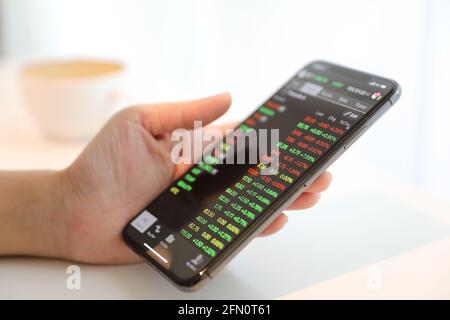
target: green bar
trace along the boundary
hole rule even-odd
[[[302,122],[299,122],[297,125],[297,127],[301,129],[307,130],[311,127],[309,125]]]
[[[338,88],[342,88],[344,85],[342,82],[338,81],[334,81],[331,83],[333,87]]]
[[[319,75],[315,75],[317,76],[314,76],[314,80],[321,83],[326,83],[328,82],[328,78],[324,76]]]
[[[268,116],[273,116],[275,115],[275,111],[264,106],[260,107],[259,111],[263,114],[267,115]]]
[[[189,182],[191,182],[191,183],[196,181],[196,178],[190,174],[188,174],[190,173],[186,174],[184,178]]]
[[[205,158],[205,163],[209,164],[210,165],[214,165],[218,163],[219,161],[218,159],[210,155],[207,155],[206,160]]]
[[[239,127],[239,129],[243,131],[245,133],[251,130],[255,130],[254,129],[244,124],[241,124]]]

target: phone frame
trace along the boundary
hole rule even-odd
[[[396,81],[345,67],[321,60],[317,60],[309,63],[299,70],[307,68],[311,65],[319,63],[333,66],[350,73],[357,73],[364,76],[376,78],[392,83],[393,88],[392,92],[384,97],[381,101],[362,117],[360,121],[350,128],[351,129],[329,149],[310,169],[306,174],[297,181],[284,193],[278,198],[239,235],[216,257],[204,268],[188,281],[182,281],[179,279],[174,279],[170,273],[151,257],[132,239],[127,236],[126,229],[132,220],[128,223],[124,229],[123,236],[125,243],[136,253],[143,258],[151,266],[160,272],[169,282],[182,291],[194,291],[200,288],[209,280],[215,276],[254,238],[262,231],[284,210],[299,196],[337,159],[374,123],[389,109],[397,102],[401,94],[401,89],[399,85]],[[263,102],[267,101],[277,93],[280,89],[278,89]],[[292,76],[281,88],[293,78]]]

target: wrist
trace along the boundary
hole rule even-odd
[[[64,239],[65,229],[65,208],[62,193],[62,174],[58,171],[34,171],[30,172],[12,172],[2,173],[2,181],[0,188],[3,197],[0,215],[0,255],[24,255],[54,257],[63,257],[66,243]]]
[[[31,236],[29,251],[27,254],[57,258],[65,258],[67,246],[66,227],[66,208],[64,198],[65,184],[64,171],[45,171],[35,173],[32,190],[35,190],[34,201],[30,202],[35,206],[29,210],[33,213],[34,220],[30,217],[30,223],[23,228],[28,231],[28,235]],[[28,217],[22,217],[26,221]]]
[[[58,171],[53,171],[48,173],[48,182],[49,188],[47,191],[49,202],[43,205],[47,208],[47,212],[45,215],[48,220],[47,226],[49,233],[47,241],[47,247],[51,257],[58,258],[62,258],[66,259],[69,258],[69,239],[67,225],[68,209],[66,199],[66,194],[68,190],[68,182],[66,176],[66,170],[62,170]]]

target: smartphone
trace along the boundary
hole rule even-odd
[[[124,229],[123,236],[126,244],[178,288],[187,291],[195,290],[214,277],[237,253],[266,227],[353,143],[399,99],[401,90],[395,81],[322,61],[314,61],[299,71],[237,127],[239,133],[263,129],[276,129],[278,133],[277,153],[278,167],[270,174],[262,174],[265,162],[260,159],[255,163],[234,164],[202,160],[195,164],[181,177],[171,185],[132,219]],[[231,140],[223,140],[217,148],[225,154],[234,147]]]

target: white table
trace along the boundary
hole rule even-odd
[[[215,279],[203,289],[194,293],[183,293],[173,288],[154,271],[144,264],[125,266],[101,266],[81,265],[81,290],[69,290],[66,286],[66,270],[71,262],[32,258],[0,258],[0,298],[54,298],[73,299],[108,298],[143,299],[166,298],[194,299],[243,298],[335,298],[450,297],[450,283],[448,273],[450,269],[450,206],[412,188],[390,180],[381,173],[348,161],[345,156],[332,167],[335,181],[318,206],[298,214],[291,214],[289,223],[283,231],[273,237],[255,240]],[[42,138],[16,92],[13,64],[0,65],[0,169],[22,169],[61,168],[68,165],[83,148],[83,144],[68,145],[47,141]],[[425,258],[429,261],[427,265],[422,264]]]

